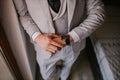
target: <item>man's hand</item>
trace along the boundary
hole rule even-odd
[[[73,38],[68,34],[67,34],[69,37],[70,42],[74,42]]]
[[[66,46],[66,42],[61,39],[61,35],[60,37],[55,37],[53,40],[58,43],[64,45],[62,46]]]
[[[44,50],[51,54],[57,53],[55,52],[57,51],[64,47],[65,45],[64,41],[62,41],[60,36],[53,34],[41,34],[37,36],[35,40],[36,43]]]
[[[66,43],[63,39],[62,41],[62,37],[57,37],[53,39],[54,41],[63,45],[66,46]],[[72,42],[74,41],[72,37],[68,34],[67,34],[69,37],[69,41]]]

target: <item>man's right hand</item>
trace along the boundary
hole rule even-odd
[[[53,34],[42,34],[38,35],[35,39],[35,42],[44,50],[51,54],[53,54],[57,52],[59,50],[65,46],[65,44],[61,43],[59,43],[63,41],[61,40],[60,36]],[[53,39],[58,39],[60,42],[58,42],[55,40]]]

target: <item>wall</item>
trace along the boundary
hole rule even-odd
[[[32,45],[30,44],[28,39],[28,41],[26,41],[26,37],[24,32],[22,28],[18,27],[20,26],[18,22],[17,16],[14,8],[12,0],[0,0],[0,22],[1,20],[3,27],[4,25],[4,29],[7,35],[7,37],[13,52],[19,67],[23,76],[25,80],[35,80],[36,67],[35,54],[34,55],[33,51],[30,46]]]

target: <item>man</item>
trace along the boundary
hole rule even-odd
[[[57,73],[61,79],[62,80],[67,80],[67,79],[69,75],[72,64],[73,64],[85,46],[85,38],[87,37],[94,31],[99,27],[104,20],[104,14],[103,5],[101,1],[102,0],[14,0],[19,16],[20,20],[22,25],[33,41],[34,47],[35,45],[36,55],[37,61],[39,65],[41,74],[44,80],[54,80],[54,79]]]

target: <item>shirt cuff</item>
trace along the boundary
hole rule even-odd
[[[80,39],[76,32],[74,31],[72,31],[68,33],[73,39],[75,43],[76,42],[80,40]]]
[[[36,37],[40,34],[42,33],[38,32],[35,32],[32,36],[33,41],[34,41]]]

